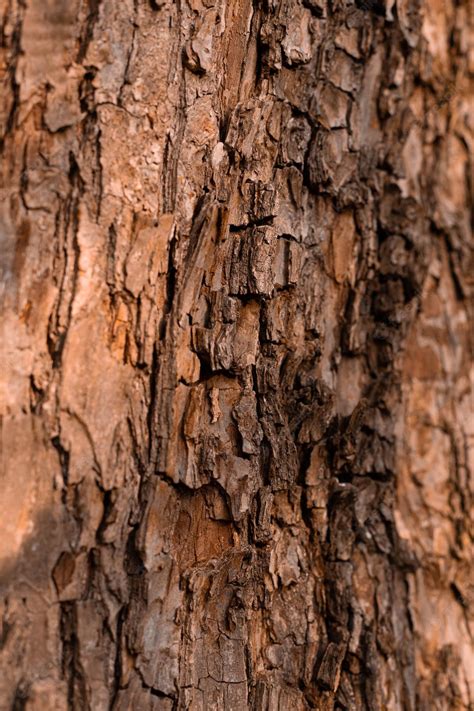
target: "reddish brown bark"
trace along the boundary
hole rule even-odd
[[[1,107],[2,370],[6,383],[1,402],[4,469],[2,479],[0,708],[7,710],[317,709],[468,710],[473,704],[471,491],[473,456],[472,361],[472,15],[467,2],[285,0],[280,4],[214,1],[0,0],[2,95]]]

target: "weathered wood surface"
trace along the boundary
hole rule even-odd
[[[2,392],[0,708],[6,711],[98,711],[354,709],[420,711],[470,709],[474,701],[472,540],[469,528],[473,468],[472,321],[473,267],[472,254],[474,26],[469,0],[264,1],[184,0],[1,0],[1,109]]]

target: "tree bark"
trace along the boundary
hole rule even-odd
[[[469,2],[402,0],[187,0],[0,0],[2,96],[1,107],[2,372],[6,383],[1,400],[3,450],[0,627],[0,709],[7,711],[98,711],[354,709],[416,711],[470,709],[474,703],[472,533],[469,529],[474,445],[472,342],[473,246],[472,234],[474,26]]]

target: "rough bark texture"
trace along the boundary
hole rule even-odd
[[[474,27],[470,0],[228,0],[0,0],[2,86],[0,128],[2,152],[1,234],[3,275],[2,416],[1,658],[0,707],[4,711],[106,711],[358,709],[420,711],[468,709],[474,704],[473,596],[469,518],[474,436],[472,389],[472,244]]]

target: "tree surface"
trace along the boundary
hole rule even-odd
[[[467,0],[0,0],[2,325],[0,608],[0,711],[295,711],[299,710],[450,711],[474,708],[472,533],[469,528],[474,459],[473,360],[473,137],[474,15]]]

